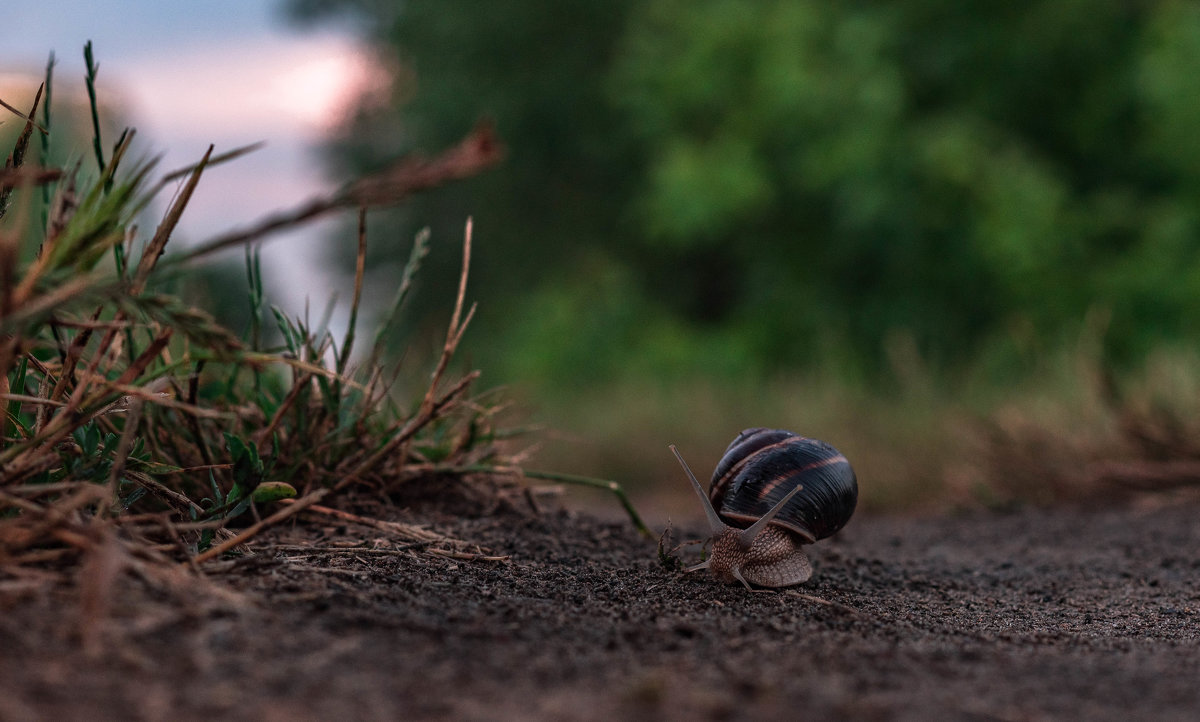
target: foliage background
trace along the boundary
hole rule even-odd
[[[1200,303],[1200,74],[1200,6],[1186,2],[1099,3],[1081,0],[861,2],[698,0],[534,2],[291,0],[292,15],[312,24],[352,16],[394,70],[391,94],[367,98],[328,149],[329,168],[340,178],[368,171],[407,151],[443,148],[462,136],[480,116],[493,119],[510,152],[502,169],[430,195],[375,227],[378,272],[400,265],[417,227],[432,225],[436,244],[425,284],[448,288],[455,270],[454,240],[466,214],[476,217],[479,242],[472,282],[482,310],[464,348],[491,381],[516,385],[550,426],[580,435],[546,450],[551,463],[637,481],[671,474],[666,443],[694,448],[703,467],[743,425],[780,425],[829,439],[844,449],[879,490],[865,495],[918,498],[956,484],[955,459],[971,455],[962,420],[1025,399],[1062,401],[1056,423],[1075,425],[1072,415],[1094,415],[1089,368],[1144,376],[1147,358],[1191,354]]]

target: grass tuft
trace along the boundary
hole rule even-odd
[[[511,465],[499,442],[506,435],[494,427],[497,407],[472,393],[479,372],[452,373],[452,360],[475,310],[465,301],[471,244],[470,220],[464,236],[462,273],[443,347],[424,390],[406,404],[392,384],[399,371],[379,350],[401,309],[429,246],[427,231],[416,238],[395,299],[362,362],[354,354],[364,280],[368,209],[401,202],[410,194],[482,171],[500,159],[501,149],[486,127],[435,159],[406,159],[383,173],[183,252],[165,256],[181,217],[207,169],[250,152],[255,146],[205,154],[198,162],[155,181],[153,160],[129,161],[135,131],[125,130],[105,158],[96,81],[99,68],[89,42],[84,49],[96,171],[30,166],[29,156],[49,152],[51,55],[41,127],[33,120],[44,97],[40,90],[28,114],[3,104],[26,122],[0,179],[0,572],[73,560],[96,573],[86,592],[91,604],[102,605],[117,571],[148,563],[182,562],[188,569],[238,548],[264,529],[301,513],[341,513],[315,503],[347,489],[389,490],[428,473],[431,464],[486,470]],[[255,244],[277,230],[341,210],[358,212],[357,269],[348,330],[338,341],[326,326],[271,309],[282,343],[266,347],[262,269]],[[191,264],[225,247],[245,245],[251,324],[241,334],[224,327],[212,315],[167,292]],[[153,234],[142,238],[134,221],[169,184],[183,183]],[[429,553],[472,558],[455,540],[414,532]],[[30,143],[35,129],[44,135],[40,147]]]

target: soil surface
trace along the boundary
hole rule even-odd
[[[507,509],[469,518],[425,513],[431,528],[509,556],[507,561],[467,561],[417,554],[379,530],[357,524],[312,522],[271,532],[252,544],[256,555],[218,564],[193,592],[170,592],[132,577],[117,590],[103,628],[102,645],[85,655],[78,638],[79,592],[62,586],[0,596],[0,720],[563,720],[962,719],[1195,720],[1200,709],[1200,507],[1164,505],[1145,509],[1057,509],[920,518],[857,517],[834,539],[815,545],[813,580],[789,591],[753,593],[660,564],[655,545],[624,525],[560,511],[536,515]]]

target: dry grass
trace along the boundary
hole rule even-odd
[[[36,138],[52,128],[41,89],[28,113],[4,105],[25,124],[0,176],[0,529],[0,584],[79,573],[82,618],[102,617],[116,580],[127,572],[167,584],[247,542],[264,529],[299,514],[330,513],[315,504],[348,489],[388,491],[439,466],[483,469],[510,464],[497,443],[495,406],[471,396],[477,372],[454,375],[451,362],[474,309],[464,310],[472,238],[469,221],[463,244],[462,273],[444,346],[427,387],[410,409],[395,399],[398,369],[383,360],[379,346],[354,356],[357,315],[364,277],[367,209],[398,203],[412,193],[479,172],[497,162],[503,153],[488,127],[479,127],[459,145],[432,159],[405,159],[382,173],[172,256],[163,255],[197,185],[212,166],[233,160],[252,147],[216,155],[211,148],[197,164],[152,182],[154,163],[129,161],[135,132],[126,130],[105,159],[96,104],[95,69],[89,45],[86,54],[98,175],[35,164]],[[358,257],[350,327],[343,337],[273,309],[283,345],[263,348],[258,321],[264,314],[261,271],[253,244],[270,234],[325,214],[359,210]],[[187,264],[234,245],[245,245],[254,327],[239,335],[164,290]],[[158,193],[176,183],[182,183],[153,233],[143,237],[134,220]],[[428,247],[425,235],[417,238],[393,313],[397,311]],[[472,555],[460,542],[439,537],[429,553]],[[421,538],[429,532],[399,525],[388,530],[400,538]],[[50,96],[52,65],[43,87]]]
[[[1144,368],[1117,373],[1105,367],[1093,347],[1062,351],[1023,381],[1005,387],[964,384],[971,392],[947,390],[947,381],[935,379],[873,391],[821,376],[724,381],[693,377],[655,383],[647,379],[631,379],[605,387],[593,396],[575,394],[568,405],[545,400],[539,411],[555,431],[544,435],[543,460],[553,468],[587,467],[626,482],[643,512],[656,522],[693,517],[696,509],[686,482],[666,448],[675,442],[699,471],[714,468],[723,450],[739,429],[762,425],[787,428],[831,442],[852,461],[860,482],[859,512],[939,513],[964,508],[1005,509],[1020,505],[1162,503],[1200,494],[1200,358],[1193,352],[1164,350],[1150,356]],[[577,503],[593,507],[600,497],[580,496]]]
[[[1162,350],[1150,356],[1141,372],[1119,378],[1115,372],[1096,362],[1080,362],[1078,377],[1085,391],[1071,403],[1051,398],[1050,404],[1026,398],[1011,401],[976,427],[979,497],[991,504],[1089,502],[1125,503],[1144,498],[1160,503],[1200,493],[1200,388],[1200,361],[1193,353]]]

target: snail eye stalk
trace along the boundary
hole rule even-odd
[[[739,542],[743,549],[749,549],[752,545],[755,538],[795,495],[802,490],[802,486],[798,485],[764,515],[760,518],[752,525],[740,533],[739,538]]]
[[[681,464],[700,500],[704,509],[712,532],[714,536],[723,533],[728,526],[720,518],[703,488],[673,443],[669,447]]]

